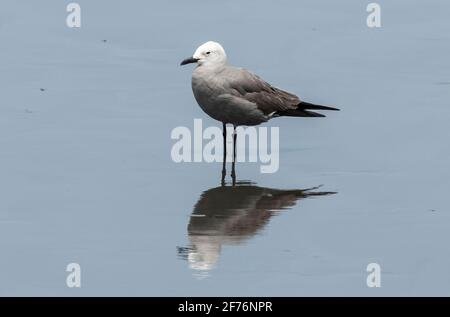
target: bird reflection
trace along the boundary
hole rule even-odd
[[[331,195],[336,192],[317,191],[318,187],[303,189],[283,190],[260,187],[250,182],[236,182],[232,187],[224,185],[204,191],[195,206],[190,218],[188,227],[189,247],[178,247],[178,255],[187,260],[192,269],[207,271],[212,269],[218,261],[223,246],[241,244],[255,235],[268,223],[271,217],[284,210],[292,208],[298,200],[310,197]]]

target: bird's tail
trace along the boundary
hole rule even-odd
[[[302,101],[298,105],[296,109],[291,109],[278,113],[282,116],[303,117],[325,117],[325,115],[309,110],[326,110],[339,111],[340,109],[332,107],[314,104]]]

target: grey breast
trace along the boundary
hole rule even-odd
[[[209,68],[200,66],[195,69],[192,77],[192,88],[196,99],[201,108],[209,115],[213,118],[222,122],[238,125],[256,125],[266,121],[278,110],[285,108],[286,101],[282,97],[279,90],[271,86],[255,75],[243,69],[230,66],[227,65],[215,68]],[[287,95],[287,97],[298,100],[297,96]],[[291,103],[296,103],[293,99]]]

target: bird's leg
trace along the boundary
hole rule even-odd
[[[227,153],[226,148],[226,137],[227,133],[226,129],[226,125],[227,124],[223,123],[223,159],[222,172],[222,176],[221,183],[223,187],[225,185],[226,167],[226,157]]]
[[[233,183],[233,185],[235,185],[236,179],[235,165],[236,161],[236,140],[237,138],[236,127],[234,124],[233,129],[233,153],[232,170],[231,175]]]

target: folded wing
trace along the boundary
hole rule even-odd
[[[256,104],[258,109],[268,116],[285,116],[308,117],[325,117],[323,115],[309,110],[340,110],[332,107],[313,104],[301,101],[300,98],[295,95],[273,86],[263,80],[258,76],[244,69],[235,68],[226,76],[230,78],[229,85],[234,96],[241,98]]]

